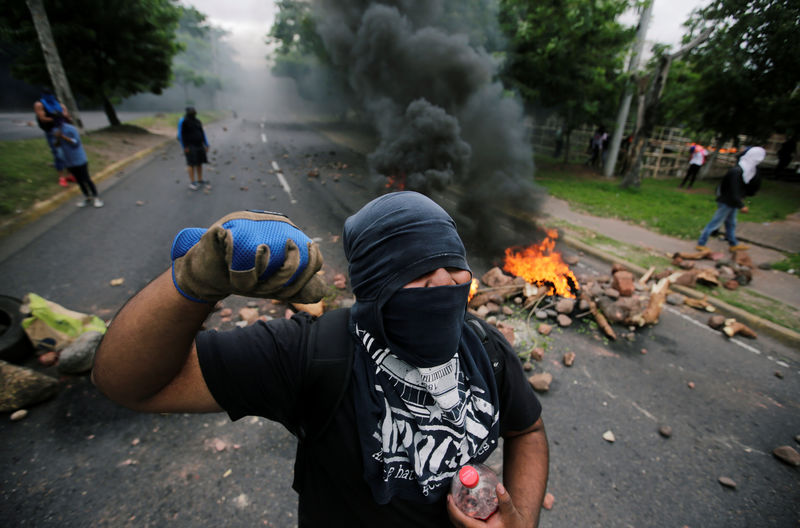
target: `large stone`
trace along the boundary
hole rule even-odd
[[[540,334],[545,336],[549,335],[552,330],[552,326],[545,323],[541,323],[538,327],[537,329]]]
[[[544,349],[541,347],[534,347],[530,352],[530,356],[532,360],[538,361],[542,361],[544,356]]]
[[[508,324],[507,324],[501,322],[496,325],[496,327],[503,335],[510,344],[514,347],[515,339],[515,334],[514,327]]]
[[[570,314],[574,309],[576,301],[575,299],[565,298],[560,300],[556,303],[555,308],[556,312],[563,314]]]
[[[498,267],[493,267],[482,276],[480,280],[484,284],[488,286],[486,287],[493,288],[510,284],[513,280],[513,277],[507,275]]]
[[[560,327],[566,327],[572,324],[572,319],[568,316],[564,314],[559,314],[557,317],[557,321]]]
[[[28,368],[16,366],[0,360],[0,412],[11,412],[28,407],[52,397],[58,392],[59,386],[58,380]]]
[[[783,462],[787,464],[795,467],[800,466],[800,454],[795,449],[790,446],[781,446],[774,449],[772,454]]]
[[[546,392],[549,390],[552,379],[552,374],[545,372],[537,373],[528,378],[529,382],[532,386],[537,392]]]
[[[709,327],[718,330],[724,326],[726,317],[722,315],[713,315],[709,317],[709,318],[707,323]]]
[[[747,251],[738,251],[736,252],[732,252],[732,259],[736,264],[750,268],[755,267]]]
[[[100,332],[94,331],[90,331],[82,334],[72,343],[60,352],[57,368],[58,372],[69,374],[79,374],[91,370],[94,360],[95,352],[103,336]]]
[[[612,287],[618,291],[622,297],[627,297],[632,296],[635,290],[634,281],[634,277],[631,272],[624,270],[614,272],[612,282]]]
[[[500,312],[501,310],[501,306],[494,302],[489,302],[485,305],[488,311],[487,313],[490,314],[496,314]]]
[[[679,293],[672,293],[667,295],[666,302],[672,305],[680,306],[680,305],[684,304],[686,297]]]

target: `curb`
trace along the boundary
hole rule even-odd
[[[712,296],[706,296],[690,288],[679,285],[670,285],[670,289],[692,298],[700,299],[705,297],[706,301],[725,315],[730,316],[783,342],[788,345],[800,347],[800,333],[794,331],[762,318],[737,307],[731,305]],[[619,263],[623,265],[636,275],[641,276],[648,271],[637,265],[629,263],[622,259],[584,243],[568,235],[562,235],[560,239],[568,245],[609,263]]]
[[[36,203],[17,217],[8,220],[0,226],[0,232],[4,232],[3,236],[7,236],[12,231],[50,212],[66,201],[81,193],[78,187],[66,189],[45,200]],[[137,152],[130,156],[108,166],[91,177],[93,181],[98,184],[132,163],[148,156],[157,150],[162,148],[173,138],[165,138],[162,142]]]

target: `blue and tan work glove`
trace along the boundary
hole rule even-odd
[[[325,284],[316,273],[322,266],[323,260],[319,247],[286,217],[278,213],[259,211],[241,211],[224,216],[208,229],[196,228],[182,229],[174,239],[171,252],[173,281],[177,289],[184,297],[197,302],[215,302],[231,294],[306,303],[318,302],[325,294]]]

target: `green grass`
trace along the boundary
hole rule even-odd
[[[562,220],[548,219],[548,226],[558,228],[568,233],[584,243],[614,255],[621,259],[647,269],[654,266],[658,269],[669,267],[671,263],[671,259],[657,253],[643,250],[640,246],[625,243],[611,238],[586,228],[574,225]]]
[[[58,176],[54,169],[52,155],[43,134],[41,138],[18,140],[0,141],[0,158],[3,162],[0,166],[0,221],[5,220],[30,208],[35,202],[50,198],[63,190],[58,184]],[[81,138],[89,160],[90,171],[94,175],[101,171],[113,161],[108,150],[108,143],[103,140],[105,134],[115,129],[106,128],[98,131],[82,134]],[[125,124],[144,128],[167,129],[175,130],[182,114],[160,114],[131,121]],[[227,113],[219,111],[199,112],[199,118],[205,123],[211,123],[224,117]]]
[[[36,201],[48,198],[63,189],[58,184],[57,174],[54,169],[52,155],[43,134],[41,139],[30,139],[0,142],[0,159],[4,160],[0,167],[0,187],[3,191],[0,195],[0,217],[16,214],[29,207]],[[94,167],[104,166],[103,158],[94,147],[102,145],[85,134],[83,139],[90,165]]]
[[[596,216],[618,218],[652,229],[666,235],[693,240],[711,217],[715,209],[714,192],[717,181],[697,181],[691,193],[677,189],[678,179],[659,180],[645,179],[639,189],[622,189],[619,185],[619,179],[606,179],[599,175],[586,172],[582,166],[563,166],[551,164],[545,159],[540,159],[537,174],[537,182],[546,188],[551,195],[565,200],[577,209]],[[750,214],[738,216],[739,221],[770,222],[781,220],[798,209],[800,201],[800,185],[791,183],[765,180],[759,193],[750,199]]]
[[[772,269],[784,271],[788,271],[791,269],[795,270],[796,272],[800,272],[800,253],[797,253],[788,255],[785,259],[775,263],[771,265]]]
[[[746,287],[731,291],[721,287],[711,287],[697,284],[694,288],[704,294],[715,297],[729,304],[789,329],[800,330],[800,311]]]

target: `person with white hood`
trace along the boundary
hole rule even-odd
[[[728,170],[716,190],[717,210],[700,235],[696,248],[701,251],[708,250],[706,244],[711,234],[724,223],[730,250],[737,251],[748,249],[747,245],[739,244],[735,235],[737,212],[748,213],[749,209],[744,202],[745,196],[753,196],[758,190],[760,180],[756,177],[758,164],[764,160],[766,153],[763,147],[751,147],[744,152],[735,166]]]

